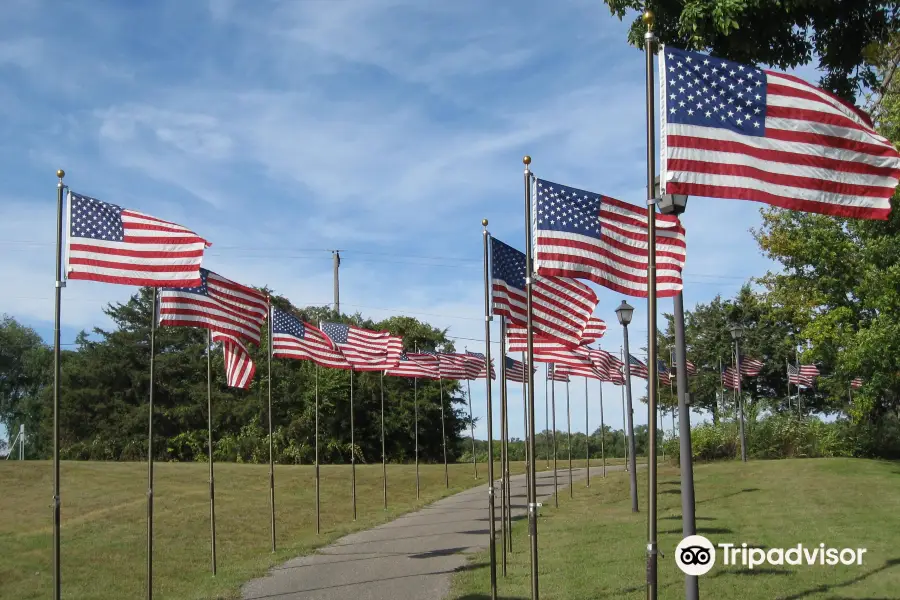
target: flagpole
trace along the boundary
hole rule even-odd
[[[548,373],[553,373],[550,378],[551,400],[551,414],[552,412],[551,423],[552,428],[553,464],[554,498],[555,507],[559,508],[558,497],[558,446],[556,434],[557,430],[556,425],[555,392],[555,364],[550,363],[548,367]]]
[[[216,548],[215,504],[214,466],[213,447],[212,418],[211,389],[212,370],[211,367],[211,357],[212,351],[211,330],[207,328],[207,389],[208,411],[208,447],[209,469],[209,485],[211,540],[211,559],[212,573],[215,577],[217,571]]]
[[[530,489],[530,471],[529,466],[530,462],[530,458],[528,451],[529,427],[528,419],[527,386],[523,381],[522,391],[523,407],[524,433],[525,465],[526,479],[526,489]],[[529,363],[526,363],[525,353],[523,351],[522,356],[523,368],[529,368]]]
[[[626,420],[626,411],[625,388],[625,382],[623,381],[621,388],[622,409],[623,423],[623,440],[625,464],[624,468],[626,472],[629,471],[629,454],[628,449],[629,443],[628,436],[628,432]],[[624,362],[624,352],[620,346],[620,357]]]
[[[475,441],[474,422],[472,408],[471,389],[470,380],[467,379],[467,394],[469,407],[471,432],[472,450],[473,458],[474,478],[478,480],[476,448]],[[485,378],[490,378],[490,371],[489,367]]]
[[[490,572],[491,600],[497,600],[496,539],[494,485],[492,416],[492,387],[490,374],[491,358],[491,335],[490,324],[492,319],[491,312],[489,253],[490,238],[487,230],[488,220],[483,218],[484,278],[485,302],[485,348],[486,390],[487,401],[486,406],[486,424],[488,436],[488,499]],[[474,461],[474,420],[472,424],[473,438],[473,463]],[[471,395],[469,395],[470,415],[471,421]],[[505,365],[505,360],[501,360],[501,370]],[[505,359],[505,351],[502,353]]]
[[[786,358],[786,364],[787,386],[787,393],[788,409],[790,413],[791,406],[790,385],[791,387],[790,378],[789,364],[789,360],[790,359]]]
[[[63,279],[63,263],[62,259],[64,232],[63,218],[65,185],[62,181],[66,173],[60,168],[56,173],[58,178],[57,189],[57,228],[54,327],[54,372],[53,395],[53,469],[54,473],[52,506],[53,510],[53,573],[54,600],[61,600],[61,550],[60,530],[61,522],[59,417],[61,374],[61,293],[65,283]]]
[[[586,444],[586,454],[587,468],[586,472],[587,478],[586,487],[590,487],[590,444],[589,421],[588,383],[588,378],[584,376],[585,388],[585,422]]]
[[[315,503],[316,509],[316,533],[320,535],[320,474],[319,451],[319,389],[318,372],[319,366],[315,363],[315,435],[314,439],[315,443],[315,466],[316,498]]]
[[[569,379],[567,376],[566,385],[566,398],[567,420],[567,444],[569,480],[570,499],[574,497],[573,492],[572,456],[571,433],[571,418],[570,395],[570,384]]]
[[[603,464],[603,477],[605,478],[607,474],[606,470],[605,441],[604,409],[603,406],[603,394],[602,381],[599,382],[600,402],[601,433],[601,456]]]
[[[449,488],[449,477],[447,453],[447,440],[445,430],[445,413],[444,404],[443,381],[441,376],[440,381],[440,391],[441,413],[442,437],[445,474],[445,485],[448,490]]]
[[[272,372],[271,372],[273,348],[272,331],[272,307],[271,300],[267,295],[268,311],[268,325],[267,329],[268,345],[268,413],[269,478],[270,498],[271,545],[272,552],[276,552],[275,490],[274,483],[274,462],[273,439],[272,391]]]
[[[798,419],[802,421],[802,398],[800,392],[799,384],[797,385],[798,397]],[[799,377],[799,352],[795,345],[795,366],[798,372]]]
[[[655,125],[654,102],[655,97],[654,78],[654,45],[656,37],[653,31],[654,15],[649,9],[642,17],[647,28],[645,37],[647,123],[647,184],[648,246],[648,366],[657,370],[657,310],[656,249],[655,161]],[[647,556],[647,592],[648,600],[657,600],[657,468],[656,409],[657,397],[657,377],[648,377],[648,431],[649,435],[648,448],[649,472],[648,477],[648,533]]]
[[[529,409],[528,421],[530,430],[534,430],[535,419],[534,408],[534,373],[531,367],[534,355],[532,278],[534,277],[532,227],[532,206],[531,189],[533,182],[533,177],[529,167],[532,158],[526,155],[523,159],[524,166],[526,239],[526,296],[527,360],[525,365],[527,369],[528,403]],[[539,600],[539,574],[537,507],[534,461],[531,460],[527,498],[530,535],[531,577],[531,600]],[[533,435],[528,443],[527,456],[535,456]]]
[[[546,460],[546,469],[550,469],[550,453],[549,420],[549,402],[548,381],[548,377],[545,377],[545,438]],[[545,374],[546,372],[546,366],[545,368]]]
[[[689,401],[689,381],[688,364],[686,356],[685,325],[683,302],[683,294],[680,290],[673,300],[674,316],[674,335],[675,341],[674,358],[676,381],[677,402],[679,417],[679,454],[682,509],[682,533],[685,538],[696,534],[696,513]],[[699,600],[699,588],[698,577],[685,574],[685,600]]]
[[[387,483],[386,460],[385,429],[384,394],[384,371],[380,371],[381,402],[381,433],[382,455],[383,477],[383,500],[384,508],[386,511],[388,506],[387,497]]]
[[[351,366],[350,371],[350,414],[351,436],[351,490],[352,502],[353,520],[357,521],[356,483],[355,456],[355,438],[354,415],[353,390],[353,374],[354,372]]]
[[[506,324],[505,317],[500,316],[500,329],[501,347],[503,355],[501,375],[501,535],[502,547],[502,573],[505,578],[507,574],[507,550],[511,550],[511,538],[508,526],[509,499],[508,442],[507,386],[508,376],[506,368]]]
[[[148,480],[147,503],[147,585],[146,594],[147,600],[152,600],[153,592],[153,477],[153,404],[154,382],[155,343],[157,303],[157,288],[153,286],[152,291],[150,341],[150,364],[149,387],[148,422]]]
[[[420,499],[419,457],[418,426],[419,422],[418,415],[417,390],[417,382],[418,378],[414,376],[414,426],[415,460],[416,500]],[[418,353],[417,348],[417,343],[414,346],[414,352]]]

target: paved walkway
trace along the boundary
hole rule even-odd
[[[295,558],[272,570],[267,576],[247,583],[242,590],[243,600],[441,600],[449,594],[451,574],[467,565],[466,554],[488,548],[487,485],[480,486],[438,501],[420,510],[369,530],[347,535],[312,555]],[[526,514],[525,475],[511,477],[513,517]],[[553,471],[538,471],[538,502],[553,497]],[[568,484],[568,470],[559,469],[559,489],[564,490]],[[573,469],[573,480],[585,478],[586,469]],[[591,467],[591,477],[602,477],[602,468]],[[497,532],[499,541],[499,485],[497,485]],[[623,467],[608,467],[609,472]]]

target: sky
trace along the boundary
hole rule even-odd
[[[536,176],[640,204],[646,175],[644,56],[625,42],[628,23],[619,22],[599,0],[536,1],[306,0],[291,2],[91,0],[75,3],[7,0],[0,32],[0,97],[6,117],[0,119],[0,269],[5,283],[0,308],[52,341],[57,168],[63,168],[71,190],[191,227],[212,242],[203,266],[244,284],[269,287],[301,306],[332,302],[332,249],[341,249],[340,295],[342,311],[378,319],[405,313],[449,330],[458,350],[484,350],[482,218],[496,237],[524,251],[523,155],[529,154]],[[744,281],[778,267],[762,255],[748,230],[760,224],[758,203],[692,198],[683,217],[688,246],[684,294],[686,308],[737,292]],[[71,346],[79,330],[111,325],[102,310],[106,303],[126,300],[135,288],[73,280],[63,291],[61,343]],[[624,297],[600,287],[597,313],[610,327],[600,347],[618,352],[622,336],[613,311]],[[628,299],[637,310],[630,331],[633,347],[646,346],[646,300]],[[471,386],[477,436],[486,437],[484,381]],[[584,383],[571,384],[573,431],[584,429]],[[606,422],[622,425],[619,389],[604,385]],[[521,438],[524,426],[521,402],[511,402],[511,435]],[[557,425],[565,426],[565,385],[558,384]],[[599,394],[590,392],[591,430],[599,425]],[[543,384],[536,385],[539,427],[543,420]],[[647,423],[646,407],[635,406],[636,424]],[[635,379],[635,400],[644,394],[644,381]],[[818,76],[811,67],[796,72],[814,81]],[[671,300],[661,299],[660,312],[671,312]],[[521,389],[512,385],[511,398],[521,398]]]

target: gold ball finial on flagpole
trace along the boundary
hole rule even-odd
[[[62,180],[65,176],[65,171],[61,169],[58,169],[56,173],[58,178]]]
[[[655,19],[655,15],[652,11],[648,9],[643,13],[642,17],[642,21],[647,27],[647,31],[652,31]]]
[[[488,219],[482,219],[482,224],[485,228],[488,224]]]
[[[531,157],[527,155],[523,157],[523,162],[525,165],[529,165],[531,162]]]

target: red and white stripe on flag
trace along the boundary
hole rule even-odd
[[[607,327],[605,321],[597,317],[591,316],[585,328],[582,336],[581,343],[583,345],[588,344],[603,338],[606,332]]]
[[[411,378],[436,379],[440,378],[438,358],[434,355],[425,353],[405,353],[400,356],[398,364],[394,367],[385,370],[385,375]]]
[[[247,389],[250,385],[254,376],[256,368],[247,349],[239,339],[233,336],[216,332],[213,332],[211,336],[213,342],[221,342],[223,348],[226,372],[227,386],[243,389]]]
[[[869,119],[858,108],[794,76],[758,68],[675,48],[660,46],[661,185],[663,193],[754,201],[794,210],[838,216],[871,219],[888,219],[891,199],[900,178],[900,154],[891,142],[876,132]]]

